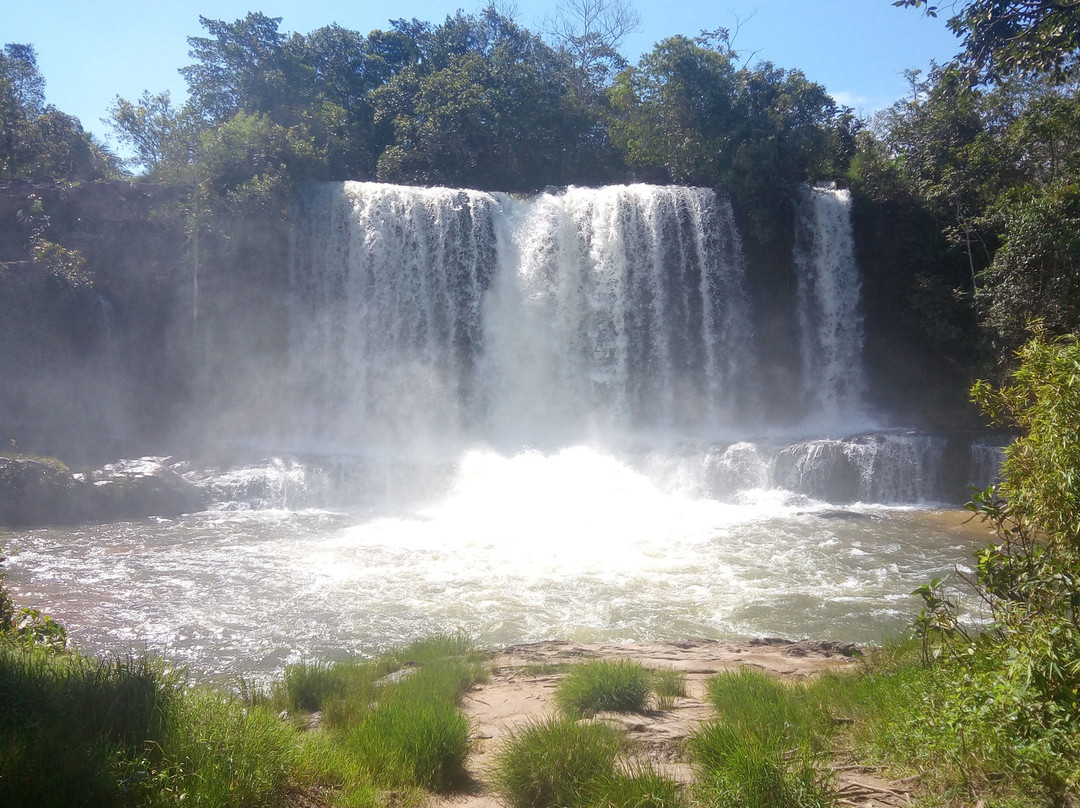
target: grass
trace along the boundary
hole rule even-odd
[[[166,732],[167,719],[175,698],[175,686],[161,667],[133,656],[102,661],[4,641],[0,643],[0,805],[64,806],[69,805],[121,805],[126,797],[113,771],[116,759],[135,754],[147,743],[161,743]]]
[[[575,718],[592,716],[601,711],[630,712],[644,712],[653,683],[653,674],[639,663],[627,660],[594,660],[573,666],[560,684],[555,694],[555,701],[559,709],[564,715]]]
[[[603,724],[581,723],[559,718],[536,721],[512,732],[496,757],[493,777],[496,793],[510,808],[576,808],[587,805],[598,784],[614,777],[616,758],[620,749],[620,735],[616,730]]]
[[[531,722],[510,733],[496,757],[493,773],[496,794],[511,808],[682,808],[684,801],[682,791],[676,783],[658,773],[650,764],[625,761],[626,741],[621,732],[605,724],[557,717]]]
[[[690,737],[689,745],[699,774],[698,797],[707,804],[729,805],[733,808],[822,808],[832,804],[830,773],[822,753],[831,730],[828,719],[812,701],[805,687],[787,685],[762,673],[747,668],[713,677],[708,684],[708,698],[718,717],[703,725]]]
[[[653,671],[653,682],[652,687],[655,697],[657,709],[662,710],[671,710],[675,705],[677,699],[686,697],[686,674],[669,667]]]
[[[113,808],[175,806],[255,808],[285,804],[290,793],[304,789],[322,794],[334,805],[379,808],[392,792],[397,805],[420,805],[426,792],[451,790],[464,781],[464,765],[470,746],[468,722],[457,705],[463,691],[485,673],[483,656],[457,637],[434,638],[369,661],[292,666],[270,691],[239,695],[188,687],[156,661],[139,658],[97,659],[0,638],[0,805],[73,806]],[[322,712],[320,729],[308,732],[304,713]],[[291,724],[279,718],[281,708],[299,714]]]

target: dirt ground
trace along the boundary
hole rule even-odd
[[[491,790],[488,775],[494,756],[510,730],[527,721],[554,715],[553,694],[565,672],[560,666],[593,658],[632,659],[652,668],[673,668],[686,674],[688,695],[668,711],[653,711],[645,715],[605,713],[597,717],[622,727],[636,739],[636,745],[665,775],[685,784],[692,782],[693,773],[680,754],[681,742],[711,713],[705,699],[705,681],[717,672],[749,666],[789,679],[808,678],[826,668],[841,668],[853,664],[855,648],[836,643],[792,642],[765,639],[743,643],[706,641],[694,642],[659,642],[629,645],[552,642],[519,645],[506,648],[493,659],[490,680],[474,688],[464,697],[464,708],[473,725],[475,744],[468,768],[475,785],[469,791],[437,799],[432,808],[504,808]],[[874,769],[836,760],[839,805],[884,808],[909,804],[914,781],[889,782],[878,777]]]

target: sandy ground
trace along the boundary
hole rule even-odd
[[[564,672],[557,667],[591,658],[632,658],[651,668],[674,668],[686,674],[688,695],[668,711],[654,711],[645,715],[604,713],[598,718],[620,725],[638,741],[635,745],[666,775],[686,784],[692,781],[693,773],[680,754],[681,741],[711,713],[704,700],[706,679],[718,672],[748,665],[778,676],[793,679],[810,677],[826,668],[842,668],[852,664],[854,647],[828,643],[758,640],[745,643],[721,642],[661,642],[629,645],[547,642],[507,647],[493,659],[491,679],[466,694],[463,705],[474,729],[475,747],[468,766],[474,785],[469,791],[437,799],[432,808],[504,808],[490,788],[488,773],[494,756],[509,731],[525,722],[554,714],[553,694]],[[877,776],[874,770],[839,759],[835,762],[840,805],[880,808],[909,804],[913,782],[888,782]]]

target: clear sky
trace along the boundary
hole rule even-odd
[[[190,62],[186,37],[203,35],[198,15],[232,21],[254,10],[282,19],[280,31],[307,33],[334,22],[362,33],[388,27],[388,20],[405,17],[438,23],[458,9],[473,13],[487,4],[480,0],[183,0],[0,0],[0,41],[34,44],[46,83],[46,101],[79,118],[85,127],[107,141],[112,131],[101,120],[117,95],[134,100],[144,91],[171,90],[175,101],[184,98],[185,85],[177,70]],[[690,36],[722,26],[739,30],[733,45],[755,60],[769,60],[779,67],[801,69],[809,79],[822,84],[840,102],[865,115],[888,105],[906,93],[904,69],[928,69],[931,60],[946,61],[959,50],[958,40],[946,29],[943,19],[926,18],[921,12],[893,7],[890,0],[637,0],[634,4],[642,19],[641,31],[627,38],[622,51],[633,62],[657,42],[676,33]],[[539,33],[543,19],[555,10],[557,1],[516,0],[516,20]]]

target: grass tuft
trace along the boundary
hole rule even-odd
[[[657,710],[671,710],[674,706],[677,699],[686,697],[686,676],[684,672],[669,668],[664,668],[653,671],[653,682],[652,687],[655,694]]]
[[[630,712],[644,712],[653,682],[653,674],[639,663],[627,660],[594,660],[574,666],[560,684],[555,694],[555,702],[564,715],[575,718],[592,716],[601,711]]]

